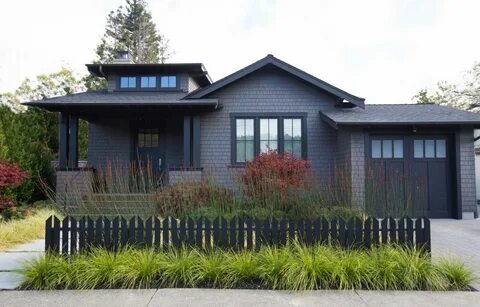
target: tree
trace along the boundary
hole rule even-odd
[[[21,169],[20,165],[13,163],[8,163],[0,160],[0,193],[0,208],[0,212],[4,209],[16,206],[16,201],[2,194],[7,189],[15,188],[16,187],[23,183],[28,176],[27,172]]]
[[[107,19],[107,23],[104,35],[96,49],[96,62],[105,63],[111,62],[116,56],[118,51],[129,51],[134,63],[164,63],[171,55],[168,41],[163,35],[159,34],[153,21],[145,0],[126,0],[126,7],[121,6],[115,11],[110,12]]]
[[[426,89],[420,90],[412,99],[419,103],[430,103],[450,106],[455,108],[477,112],[480,112],[480,63],[476,63],[466,74],[463,84],[457,85],[448,83],[447,81],[438,82],[434,94],[430,95]]]
[[[76,93],[85,90],[83,83],[71,70],[63,68],[59,71],[51,74],[38,75],[34,80],[25,79],[17,90],[12,93],[6,93],[1,95],[2,106],[0,106],[0,159],[17,163],[32,176],[23,184],[14,190],[15,199],[26,202],[32,202],[42,198],[43,194],[36,181],[39,176],[49,183],[53,184],[53,170],[50,162],[55,158],[58,148],[58,115],[35,107],[24,108],[19,102],[29,101]],[[80,158],[86,158],[87,131],[88,127],[85,121],[80,122],[79,140]]]

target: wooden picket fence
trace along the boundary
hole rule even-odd
[[[137,216],[127,220],[119,216],[111,220],[103,216],[95,220],[88,217],[78,219],[68,216],[61,220],[53,215],[46,220],[45,251],[60,254],[73,254],[86,251],[93,247],[101,247],[116,251],[123,246],[152,247],[159,249],[188,245],[206,249],[217,247],[237,249],[258,249],[263,245],[284,245],[293,239],[303,244],[331,244],[349,248],[368,248],[389,243],[401,244],[420,247],[430,253],[430,220],[424,217],[413,220],[407,217],[399,219],[389,218],[380,219],[370,218],[363,221],[357,217],[346,221],[340,218],[328,221],[324,218],[315,220],[303,219],[298,221],[269,219],[262,220],[250,218],[236,218],[229,220],[217,218],[212,221],[206,218],[177,220],[173,218],[160,219],[152,216],[144,221]]]

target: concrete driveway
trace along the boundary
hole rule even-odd
[[[431,223],[432,249],[432,256],[434,259],[453,257],[458,258],[474,271],[476,275],[480,278],[480,219],[472,220],[433,219]],[[480,281],[478,278],[472,286],[479,290],[480,290]]]

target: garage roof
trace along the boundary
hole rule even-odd
[[[450,107],[432,104],[366,104],[365,109],[357,108],[340,108],[319,112],[323,120],[335,127],[342,125],[444,125],[463,124],[480,125],[480,114],[465,111],[456,109]]]

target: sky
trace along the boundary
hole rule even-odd
[[[315,1],[249,0],[242,1],[216,0],[148,0],[149,7],[159,31],[168,38],[175,53],[169,62],[203,62],[213,80],[217,80],[269,54],[273,55],[319,78],[353,94],[365,98],[367,103],[410,103],[414,95],[423,88],[433,89],[438,81],[447,80],[454,83],[461,82],[465,72],[480,60],[480,17],[480,1],[448,0],[396,0],[366,1],[320,0]],[[15,90],[24,78],[57,71],[63,66],[71,68],[80,75],[86,74],[85,64],[93,61],[95,48],[103,34],[108,13],[126,0],[16,0],[1,2],[0,8],[0,93]]]

